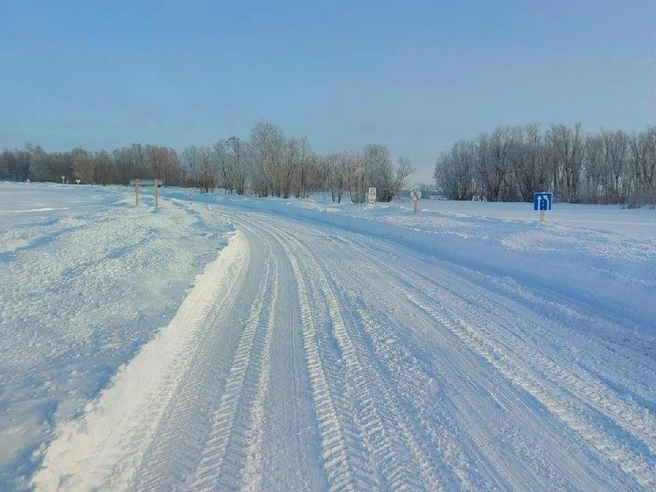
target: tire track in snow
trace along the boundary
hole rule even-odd
[[[468,293],[466,302],[460,294],[449,289],[441,288],[448,292],[450,300],[455,303],[457,312],[472,314],[466,303],[471,303],[482,308],[486,313],[485,317],[479,314],[474,316],[476,329],[469,323],[471,329],[487,340],[495,341],[497,352],[502,351],[507,354],[513,354],[517,364],[523,363],[543,379],[554,385],[558,390],[567,392],[563,395],[563,401],[570,401],[569,405],[574,414],[587,415],[589,410],[572,399],[572,397],[585,403],[602,415],[608,418],[627,433],[644,445],[647,450],[637,451],[637,455],[644,455],[645,462],[656,459],[656,421],[649,411],[632,402],[628,402],[622,399],[611,389],[601,383],[586,371],[567,368],[538,351],[509,330],[503,327],[521,324],[521,316],[512,316],[509,312],[498,310],[490,300],[474,293]],[[430,292],[436,288],[420,281],[423,292]],[[444,298],[444,294],[434,292],[436,296]],[[615,439],[627,440],[616,435]],[[637,446],[628,446],[635,450]],[[454,314],[456,321],[458,316]]]
[[[185,371],[177,375],[178,380],[174,395],[168,399],[166,409],[152,437],[135,477],[135,488],[147,490],[160,490],[173,488],[186,481],[186,476],[195,469],[207,435],[209,425],[207,416],[224,388],[225,382],[221,377],[225,370],[226,361],[219,356],[226,347],[225,330],[231,323],[225,317],[236,303],[248,261],[241,261],[240,270],[233,273],[234,280],[228,284],[223,296],[215,300],[209,312],[205,314],[200,310],[198,316],[202,331],[196,334]],[[245,259],[251,254],[247,241],[242,241],[241,247]],[[158,401],[158,395],[152,401]]]
[[[325,363],[317,340],[318,336],[315,318],[312,314],[308,293],[309,286],[306,282],[301,266],[302,262],[282,237],[278,236],[278,231],[272,230],[263,223],[258,223],[260,227],[267,229],[270,234],[276,237],[289,259],[294,273],[298,289],[303,329],[303,338],[307,367],[309,371],[322,448],[322,456],[331,491],[354,491],[364,483],[371,484],[371,472],[367,470],[362,462],[361,453],[354,444],[358,442],[357,431],[351,427],[353,420],[342,395],[332,394],[328,379],[334,378],[334,368]]]
[[[627,432],[647,446],[651,453],[656,457],[656,419],[648,410],[631,401],[627,401],[619,397],[615,391],[602,383],[587,371],[571,367],[565,367],[551,357],[545,355],[528,344],[524,343],[508,331],[495,330],[485,335],[493,338],[510,351],[514,351],[521,354],[523,360],[530,362],[531,367],[545,378],[571,391],[579,398],[602,414],[606,416]],[[499,313],[495,310],[495,317]],[[489,313],[493,312],[491,307]]]
[[[343,387],[354,408],[355,417],[367,451],[371,456],[373,462],[370,466],[377,471],[378,481],[374,486],[378,488],[397,490],[402,487],[419,487],[415,479],[409,476],[396,457],[388,431],[384,425],[374,402],[374,397],[367,384],[367,377],[358,359],[355,348],[351,341],[342,318],[337,300],[326,279],[323,269],[310,254],[303,254],[305,266],[312,266],[313,277],[319,284],[320,290],[325,297],[333,333],[339,347],[340,361],[334,359],[328,363],[332,367],[344,366],[344,374],[334,376],[343,381]],[[304,247],[290,235],[286,236],[301,252]],[[322,352],[327,354],[328,350]]]
[[[434,396],[425,390],[434,386],[435,381],[417,367],[407,367],[407,362],[398,361],[398,357],[391,354],[388,347],[389,335],[381,336],[379,326],[362,304],[354,301],[351,294],[338,282],[325,264],[321,265],[315,260],[316,267],[323,270],[324,291],[332,290],[326,297],[332,298],[334,307],[339,311],[337,299],[332,292],[341,291],[341,311],[348,320],[348,326],[354,328],[346,335],[354,347],[353,353],[359,361],[364,361],[361,365],[362,371],[367,373],[366,379],[372,388],[365,391],[376,395],[375,401],[384,403],[378,405],[381,413],[389,413],[387,428],[392,435],[392,449],[406,447],[411,450],[415,463],[430,491],[437,486],[469,490],[480,490],[484,482],[477,472],[472,470],[461,447],[453,437],[459,434],[455,424],[448,414],[442,412],[438,418],[426,412],[434,407]],[[416,391],[408,401],[416,414],[416,419],[411,412],[400,410],[402,398],[396,388],[409,386],[407,371],[410,371]],[[340,263],[340,268],[346,270],[354,278],[362,273],[354,271],[347,263]],[[417,490],[416,480],[408,478],[412,490]],[[447,453],[448,458],[435,454],[434,448]],[[395,359],[399,363],[385,365],[382,361]],[[393,436],[396,424],[400,430],[400,436]],[[372,261],[369,255],[361,254],[368,261]],[[406,476],[408,462],[403,467]],[[439,470],[434,467],[438,462],[441,466]],[[314,258],[318,258],[318,253],[313,251]],[[318,231],[319,236],[328,237]],[[309,250],[313,250],[312,246],[306,245]],[[359,261],[360,267],[366,267]]]
[[[445,468],[438,473],[432,464],[426,457],[425,450],[409,429],[407,416],[399,411],[395,399],[388,388],[380,378],[380,373],[372,369],[371,364],[377,361],[377,356],[368,350],[363,350],[356,330],[348,331],[342,314],[353,310],[354,306],[349,306],[350,309],[340,309],[335,292],[338,285],[324,266],[320,265],[314,252],[310,261],[314,270],[321,271],[319,278],[321,289],[327,300],[335,334],[346,361],[347,378],[353,385],[354,398],[358,401],[369,443],[369,449],[383,477],[383,488],[395,490],[403,489],[412,490],[428,489],[436,487],[443,488],[446,484],[458,482],[455,476],[444,461]],[[423,483],[413,476],[408,463],[397,456],[398,451],[405,448],[409,449],[415,465],[423,479]],[[352,328],[358,325],[351,316],[346,315]],[[399,426],[400,436],[395,435],[394,425]],[[383,423],[382,413],[390,413]],[[369,354],[368,358],[357,354]],[[367,364],[360,363],[367,359]],[[380,400],[386,404],[381,406]]]
[[[493,354],[498,363],[493,365],[499,369],[504,362],[507,370],[501,373],[542,402],[552,413],[581,436],[609,461],[617,463],[620,468],[642,486],[656,484],[656,470],[653,464],[656,429],[654,417],[648,410],[634,403],[620,399],[614,391],[600,383],[586,371],[581,370],[576,373],[559,365],[556,361],[545,356],[503,327],[517,325],[517,313],[513,316],[496,308],[490,299],[471,291],[463,294],[437,284],[420,271],[411,276],[393,265],[383,264],[376,260],[407,286],[403,289],[405,297],[442,324],[490,363]],[[592,417],[580,417],[590,414],[588,408],[577,403],[575,399],[580,400],[611,420],[644,445],[647,449],[639,450],[622,436],[609,436],[605,430],[596,430],[597,425]],[[443,311],[448,311],[453,322],[446,321],[432,305],[436,298],[443,301]],[[474,317],[476,329],[471,323],[463,322],[462,317]],[[421,294],[426,298],[426,302],[419,302],[416,296]],[[486,327],[495,327],[494,333],[486,333]],[[541,379],[549,386],[548,390],[540,384]],[[533,372],[541,377],[536,380]],[[529,368],[519,369],[526,364]],[[466,330],[457,329],[466,326]]]
[[[459,305],[466,303],[481,306],[497,322],[481,324],[480,330],[494,330],[488,336],[498,340],[510,350],[521,353],[522,359],[532,364],[533,368],[547,378],[566,388],[571,388],[579,398],[613,421],[648,447],[651,453],[656,455],[656,416],[651,412],[634,401],[621,398],[617,392],[605,384],[589,371],[577,365],[555,360],[556,354],[546,355],[535,348],[535,342],[531,343],[525,340],[524,334],[531,333],[542,339],[547,338],[557,347],[560,342],[539,324],[529,325],[524,321],[528,316],[525,310],[511,306],[501,300],[497,303],[477,293],[469,292],[465,300],[461,294],[443,287],[444,290],[448,290],[454,299],[460,299]],[[424,288],[431,289],[430,284],[424,283]]]
[[[479,273],[479,279],[491,285],[487,288],[508,292],[516,299],[520,299],[525,311],[542,316],[543,312],[554,313],[559,317],[592,327],[595,335],[600,326],[603,330],[601,339],[583,332],[568,330],[564,321],[554,322],[561,332],[567,332],[567,338],[537,325],[535,329],[539,338],[548,338],[554,346],[573,345],[591,346],[596,357],[584,359],[590,367],[588,372],[594,375],[595,371],[603,373],[609,364],[616,365],[620,358],[623,366],[629,366],[641,372],[640,381],[627,377],[625,371],[613,373],[614,383],[625,388],[625,393],[631,392],[644,402],[653,401],[653,391],[643,382],[656,380],[656,371],[652,366],[649,356],[626,347],[622,343],[612,340],[612,334],[620,331],[617,324],[603,317],[596,312],[592,312],[579,304],[573,308],[567,305],[562,295],[548,290],[530,291],[513,280]],[[632,370],[631,374],[638,376]],[[581,365],[581,360],[576,361]]]
[[[348,331],[343,315],[347,316],[348,326],[358,326],[355,318],[347,314],[351,309],[341,310],[334,290],[339,287],[325,266],[321,264],[311,247],[301,243],[292,233],[282,232],[283,228],[279,227],[280,232],[303,259],[303,264],[310,267],[311,277],[317,283],[326,301],[334,337],[340,349],[337,357],[328,357],[330,340],[326,340],[322,352],[327,360],[326,366],[333,367],[344,366],[344,375],[331,374],[331,380],[339,379],[349,398],[353,402],[359,428],[364,438],[366,449],[379,480],[375,487],[396,490],[430,490],[456,487],[460,490],[467,481],[460,481],[451,466],[429,451],[426,445],[420,442],[413,433],[419,431],[417,424],[409,424],[409,416],[398,410],[398,397],[392,395],[389,383],[381,380],[379,371],[372,366],[372,362],[378,362],[376,354],[369,350],[364,350],[357,330]],[[404,449],[411,458],[399,456]],[[439,472],[434,468],[436,463],[443,464]],[[456,445],[451,438],[449,446]],[[358,355],[366,353],[369,357]]]
[[[380,324],[369,314],[369,310],[363,308],[355,303],[351,303],[351,308],[358,316],[365,327],[368,340],[361,340],[363,353],[369,353],[372,360],[377,362],[379,373],[389,373],[389,377],[395,381],[397,386],[409,386],[410,382],[404,372],[409,372],[414,380],[412,387],[417,388],[410,399],[407,394],[403,396],[396,391],[392,385],[386,388],[379,384],[379,390],[388,408],[392,411],[392,417],[399,425],[405,441],[411,447],[415,461],[419,464],[425,483],[429,485],[428,490],[431,490],[430,484],[444,483],[451,484],[461,490],[481,490],[483,480],[472,471],[461,447],[453,437],[459,434],[452,417],[442,411],[438,419],[425,410],[435,407],[435,395],[428,390],[436,385],[436,381],[418,368],[403,368],[397,364],[383,366],[379,359],[393,360],[397,358],[386,347],[389,343],[390,337],[382,344],[377,334],[381,328]],[[413,413],[399,411],[403,399],[412,405]],[[440,469],[434,469],[437,462],[441,465]],[[435,449],[447,455],[436,454]],[[409,360],[411,354],[405,354]]]
[[[408,300],[424,311],[449,330],[517,386],[525,390],[586,441],[609,461],[617,463],[624,472],[633,477],[640,486],[646,487],[656,483],[656,478],[653,467],[645,457],[628,449],[611,439],[601,430],[596,429],[594,425],[581,417],[566,403],[566,399],[553,384],[548,387],[537,379],[528,371],[522,368],[520,363],[504,348],[481,334],[471,325],[463,321],[458,315],[452,314],[448,318],[429,304],[418,299],[416,295],[407,291],[405,293]]]
[[[507,339],[516,337],[538,356],[545,369],[564,382],[568,379],[578,385],[579,396],[588,398],[588,402],[602,413],[611,418],[656,452],[656,415],[630,397],[622,397],[620,392],[610,387],[592,371],[583,367],[578,363],[568,363],[564,360],[556,361],[559,348],[563,347],[566,340],[545,326],[555,327],[562,333],[568,333],[567,344],[594,344],[596,354],[608,352],[608,345],[595,338],[587,337],[571,329],[561,322],[545,316],[533,307],[537,303],[566,310],[571,315],[590,325],[602,323],[609,332],[617,328],[612,322],[586,310],[573,312],[572,308],[542,298],[543,290],[539,292],[530,291],[512,292],[513,300],[492,289],[498,289],[496,282],[492,286],[482,285],[475,281],[469,284],[470,289],[466,296],[448,287],[443,282],[437,283],[423,271],[414,270],[412,279],[421,279],[423,288],[434,289],[439,288],[450,293],[450,298],[462,300],[459,305],[468,310],[473,305],[479,306],[488,313],[495,312],[495,318],[506,320],[502,330],[495,334],[495,338],[499,335]],[[646,402],[653,397],[634,385],[635,381],[624,380],[622,384]],[[639,365],[645,381],[656,378],[656,372],[649,366]],[[636,361],[624,353],[613,351],[614,356],[622,358],[625,363],[635,365]],[[551,355],[547,356],[532,347],[544,347],[544,340],[549,340]],[[529,326],[524,320],[537,317],[549,324],[544,326],[540,322]],[[462,281],[461,272],[449,272],[452,282]],[[603,369],[604,361],[585,359],[594,366]],[[497,278],[487,275],[488,281],[497,282]],[[407,278],[404,273],[396,271],[400,278]],[[563,296],[555,293],[557,299]],[[608,360],[606,364],[616,362]],[[615,373],[615,377],[624,375]],[[595,387],[591,392],[589,386]]]
[[[372,250],[379,251],[376,246],[361,240],[355,235],[350,239],[353,247],[351,257],[344,259],[341,247],[339,262],[332,271],[339,273],[350,285],[344,297],[345,312],[358,312],[367,329],[361,331],[365,347],[377,354],[363,359],[379,362],[378,373],[387,373],[404,404],[406,417],[414,424],[412,428],[428,442],[431,450],[440,449],[440,454],[435,460],[446,462],[460,480],[460,487],[471,490],[509,489],[514,480],[523,479],[519,488],[537,485],[533,473],[525,475],[516,473],[516,464],[490,458],[499,452],[497,443],[488,436],[468,432],[468,428],[475,431],[481,424],[464,417],[477,414],[479,393],[483,391],[501,407],[515,414],[515,410],[508,410],[510,402],[500,403],[491,391],[489,378],[483,373],[471,380],[466,371],[471,370],[473,375],[478,374],[477,368],[469,357],[462,355],[454,343],[459,339],[444,339],[440,336],[439,350],[446,359],[437,361],[427,352],[425,361],[417,358],[426,348],[422,342],[413,341],[415,329],[408,326],[409,319],[415,318],[419,329],[433,331],[434,320],[410,303],[399,303],[404,290],[396,287],[406,285],[405,277],[399,277],[392,272],[392,262],[382,262],[379,254],[373,255]],[[553,478],[560,480],[561,476],[549,461],[550,456],[543,451],[532,458],[547,465],[539,472],[544,482],[554,486]],[[361,296],[368,291],[368,286],[374,281],[384,284],[387,289],[368,292],[372,302],[369,306]],[[470,405],[471,412],[466,414],[459,411],[465,405]],[[363,292],[350,300],[349,292]],[[451,397],[444,391],[450,389]],[[382,311],[380,306],[389,306]],[[527,411],[520,407],[517,411]]]
[[[281,296],[278,308],[276,323],[279,327],[271,335],[279,356],[281,347],[285,347],[284,358],[290,365],[282,364],[283,372],[281,372],[281,361],[272,359],[275,348],[272,348],[270,356],[271,365],[266,368],[267,377],[277,379],[276,395],[280,400],[268,406],[268,414],[264,414],[264,397],[257,399],[262,408],[256,408],[254,413],[262,424],[249,449],[249,461],[258,464],[254,470],[249,464],[244,474],[250,481],[244,486],[251,490],[267,490],[262,487],[273,487],[287,490],[318,488],[325,489],[328,484],[326,474],[322,467],[313,466],[310,454],[314,452],[311,445],[313,434],[303,423],[307,419],[315,424],[314,428],[318,429],[315,409],[302,405],[307,393],[311,393],[311,382],[304,352],[303,331],[298,293],[298,289],[294,287],[285,291],[297,295],[289,297]],[[267,238],[268,244],[280,251],[288,261],[280,265],[292,278],[286,277],[283,285],[294,278],[294,272],[289,258],[280,241],[279,237],[269,232],[255,221],[252,213],[244,216],[238,214],[240,227]],[[280,461],[280,447],[276,445],[272,455],[266,443],[281,441],[286,436],[294,436],[293,443],[289,443],[291,447],[283,454],[287,459]],[[266,466],[270,467],[268,471],[273,469],[293,471],[283,481],[279,478],[267,483],[268,475],[264,475],[262,469]],[[264,425],[270,425],[276,421],[275,430],[267,427],[266,440],[264,440]],[[318,455],[316,465],[321,465],[321,459]],[[297,311],[298,317],[293,316]]]
[[[243,483],[245,490],[254,491],[262,489],[262,480],[264,472],[263,466],[262,449],[265,438],[265,403],[271,391],[270,387],[271,371],[271,353],[273,342],[273,335],[275,324],[275,317],[270,313],[264,341],[264,349],[261,354],[261,370],[257,384],[257,393],[252,411],[251,441],[246,452],[247,458],[243,475],[247,481]],[[268,251],[274,262],[273,293],[271,304],[272,309],[277,304],[280,289],[279,266],[271,247],[268,244]],[[252,234],[258,234],[254,230]]]
[[[257,295],[252,305],[247,325],[242,334],[219,404],[212,417],[212,427],[195,475],[187,484],[194,490],[239,490],[245,488],[255,490],[259,489],[257,478],[261,476],[258,452],[263,440],[262,418],[264,414],[263,406],[268,388],[270,363],[269,358],[275,317],[273,309],[277,301],[279,288],[278,267],[270,246],[263,240],[269,260]],[[244,482],[244,477],[257,477],[253,483]],[[272,296],[266,296],[272,290]]]

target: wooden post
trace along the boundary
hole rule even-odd
[[[540,222],[544,222],[545,220],[545,213],[546,212],[542,211],[540,213]]]
[[[155,187],[155,206],[157,209],[158,205],[158,182],[159,181],[155,180],[154,189]]]
[[[418,200],[414,200],[413,203],[414,201],[414,205],[413,207],[415,215],[418,211]]]
[[[137,178],[135,181],[135,190],[136,202],[136,206],[140,205],[139,204],[139,181]]]

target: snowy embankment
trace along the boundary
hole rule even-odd
[[[3,235],[0,265],[11,274],[0,277],[0,333],[3,337],[0,438],[14,447],[1,456],[0,488],[29,480],[36,464],[42,465],[30,482],[41,490],[188,490],[491,489],[641,490],[656,487],[656,215],[655,211],[556,204],[543,225],[527,204],[421,202],[421,213],[413,216],[411,204],[334,205],[323,200],[262,200],[221,194],[192,196],[183,190],[163,190],[162,210],[133,207],[129,190],[46,186],[32,188],[54,197],[37,204],[23,185],[0,185]],[[216,258],[228,235],[233,238]]]
[[[95,397],[117,371],[174,316],[196,276],[226,243],[226,236],[234,229],[227,220],[207,210],[207,206],[183,206],[176,202],[164,201],[158,210],[153,207],[152,199],[146,198],[138,209],[129,188],[0,183],[0,391],[0,490],[17,488],[21,478],[30,475],[40,460],[40,448],[52,438],[55,425],[80,413],[88,401]]]

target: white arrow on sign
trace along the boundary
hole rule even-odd
[[[550,202],[549,195],[540,195],[540,199],[542,203],[543,200],[546,204],[546,207],[544,207],[548,210],[550,207]],[[540,207],[541,209],[543,208],[541,207]]]

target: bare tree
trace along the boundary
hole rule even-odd
[[[367,185],[368,174],[367,161],[361,153],[356,151],[345,151],[343,157],[347,175],[347,180],[350,197],[353,203],[364,203],[366,199],[368,184]]]
[[[325,178],[325,185],[327,189],[331,194],[332,202],[341,203],[343,193],[347,183],[349,159],[347,153],[333,153],[321,157],[320,162]]]
[[[0,168],[1,173],[0,178],[13,181],[24,181],[30,177],[30,168],[32,157],[31,146],[26,145],[25,149],[17,149],[13,151],[4,150],[2,154],[2,164]]]
[[[292,191],[292,187],[299,165],[301,149],[299,140],[293,137],[286,140],[283,158],[277,173],[278,188],[281,192],[277,195],[285,198],[290,198]]]
[[[390,188],[390,193],[392,197],[397,197],[406,185],[406,179],[410,176],[416,172],[414,167],[411,162],[408,158],[400,157],[398,160],[397,165],[395,171],[395,178]]]
[[[73,159],[73,171],[74,179],[79,180],[85,184],[94,184],[95,162],[93,155],[88,151],[80,148],[76,148],[72,152],[74,156]]]
[[[250,155],[248,142],[244,142],[238,138],[233,136],[226,140],[226,147],[229,157],[231,163],[228,168],[230,175],[230,181],[238,195],[243,195],[246,190],[246,185],[248,177],[251,172],[249,155]]]
[[[133,144],[129,147],[125,147],[117,149],[113,152],[118,182],[125,185],[129,184],[130,180],[148,177],[151,173],[148,163],[147,153],[145,147],[140,144]]]
[[[250,145],[252,153],[252,184],[255,192],[260,196],[267,196],[271,193],[275,196],[282,196],[282,190],[284,186],[285,176],[283,161],[285,156],[286,142],[282,131],[272,124],[263,120],[256,124],[251,133]]]
[[[52,176],[51,167],[52,161],[49,154],[48,154],[39,146],[30,149],[31,155],[29,166],[29,176],[32,181],[52,181],[51,176]]]
[[[534,193],[549,189],[549,177],[546,148],[538,125],[534,123],[527,125],[516,130],[517,139],[515,147],[511,155],[512,168],[518,191],[518,199],[524,201],[532,201]]]
[[[476,192],[476,188],[474,174],[476,158],[476,143],[472,141],[459,141],[454,144],[450,152],[445,153],[437,160],[434,175],[437,190],[447,198],[454,200],[471,200],[474,196]]]
[[[173,185],[180,184],[181,178],[179,159],[176,150],[162,146],[146,145],[143,149],[146,167],[147,170],[145,176],[162,181],[166,185]]]
[[[609,203],[621,203],[626,199],[629,180],[626,175],[629,152],[629,136],[621,130],[613,131],[608,131],[602,130],[601,136],[603,140],[606,168],[611,175]]]
[[[477,157],[477,165],[481,188],[483,198],[492,201],[504,200],[509,198],[509,174],[511,170],[511,154],[516,141],[515,131],[508,127],[498,127],[492,135],[483,134],[479,137]]]
[[[632,193],[627,199],[630,206],[638,206],[649,203],[653,205],[656,204],[656,127],[649,127],[644,131],[633,136],[630,143],[631,166],[634,183]]]
[[[585,157],[583,162],[581,182],[579,193],[579,198],[586,203],[608,203],[609,179],[609,175],[606,164],[604,141],[602,137],[596,135],[590,136],[586,139],[586,146]]]
[[[312,152],[308,139],[305,136],[298,140],[298,153],[296,189],[295,196],[298,198],[305,198],[309,197],[311,174],[316,165],[316,159]]]
[[[103,150],[95,155],[94,177],[94,181],[99,184],[106,185],[114,182],[116,178],[114,162],[112,156],[107,151]]]
[[[577,123],[572,129],[564,125],[552,125],[550,129],[547,133],[547,137],[551,145],[553,152],[554,174],[554,189],[559,191],[558,195],[566,201],[571,203],[579,201],[579,184],[585,148],[583,136],[581,132],[581,124]],[[561,186],[564,190],[560,191]]]
[[[313,152],[309,153],[306,175],[307,173],[307,182],[305,186],[305,198],[309,197],[310,193],[317,191],[325,191],[326,176],[324,174],[320,161],[320,156]]]
[[[209,193],[215,190],[217,182],[217,173],[216,163],[212,160],[210,148],[202,146],[189,146],[184,149],[182,153],[182,161],[187,171],[191,183],[199,188],[202,193]]]
[[[373,186],[377,188],[377,200],[383,202],[390,202],[394,196],[395,174],[391,161],[389,150],[384,145],[378,144],[370,144],[364,147],[362,154],[363,162],[363,169],[365,176],[367,186]]]
[[[213,144],[212,158],[215,162],[216,167],[220,178],[219,185],[223,188],[225,193],[229,192],[232,193],[234,189],[233,178],[233,170],[232,172],[233,160],[229,152],[227,140],[222,139]]]
[[[642,188],[653,189],[656,178],[656,127],[651,127],[634,137],[631,148],[633,156],[634,166],[634,170],[637,180],[637,187]]]

